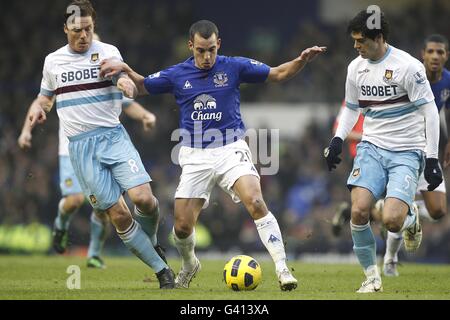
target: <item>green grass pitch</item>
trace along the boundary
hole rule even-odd
[[[371,294],[356,294],[355,291],[364,279],[362,271],[358,265],[342,264],[308,264],[295,261],[288,262],[299,282],[297,290],[290,292],[283,292],[279,289],[272,262],[268,261],[261,262],[262,272],[262,283],[252,292],[234,292],[227,288],[222,279],[223,267],[226,261],[210,260],[202,259],[202,270],[192,283],[190,289],[160,290],[155,276],[148,267],[134,257],[115,258],[106,256],[107,270],[94,270],[85,268],[86,259],[74,257],[38,256],[0,256],[0,299],[49,299],[88,300],[121,299],[144,300],[292,300],[317,299],[321,300],[340,299],[450,299],[450,265],[405,264],[399,267],[400,278],[383,278],[384,293]],[[81,290],[68,290],[66,283],[70,274],[65,272],[70,265],[79,265],[81,270]],[[179,270],[180,262],[172,259],[169,262],[175,271]]]

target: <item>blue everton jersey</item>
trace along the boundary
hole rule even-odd
[[[435,101],[439,111],[443,108],[450,108],[450,71],[444,68],[441,80],[435,83],[431,84],[431,86],[435,99]]]
[[[245,127],[241,118],[240,109],[240,94],[239,87],[241,83],[257,83],[264,82],[267,78],[270,70],[269,66],[251,59],[238,57],[217,56],[215,65],[209,71],[197,68],[193,57],[184,62],[147,77],[144,82],[145,88],[150,94],[173,93],[181,110],[180,119],[181,136],[183,140],[181,145],[198,148],[216,147],[226,145],[244,137]]]

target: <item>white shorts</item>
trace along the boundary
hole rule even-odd
[[[211,192],[216,183],[226,192],[231,196],[232,200],[236,203],[240,202],[239,198],[232,189],[236,181],[242,176],[251,175],[255,176],[259,178],[259,174],[252,162],[252,157],[251,152],[247,144],[243,139],[238,141],[221,147],[208,149],[192,148],[184,146],[180,148],[179,157],[179,161],[182,171],[180,182],[175,194],[175,198],[198,198],[205,199],[204,210],[208,205]]]
[[[421,191],[428,191],[427,188],[429,183],[426,180],[423,173],[422,173],[420,177],[419,176],[418,186],[416,194],[420,194]],[[437,191],[439,192],[446,193],[445,179],[443,179],[442,183],[434,190],[432,191]],[[439,163],[439,166],[441,170],[443,173],[441,165]]]

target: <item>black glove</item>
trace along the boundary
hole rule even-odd
[[[334,137],[331,141],[329,147],[325,148],[324,152],[324,156],[326,159],[329,171],[331,171],[337,167],[337,163],[338,165],[341,161],[341,158],[337,155],[341,154],[343,141],[342,139],[338,137]]]
[[[438,159],[432,158],[426,158],[426,163],[425,167],[424,174],[426,180],[429,184],[427,188],[429,190],[427,191],[432,191],[438,187],[442,182],[443,181],[442,172],[440,168],[438,163]]]

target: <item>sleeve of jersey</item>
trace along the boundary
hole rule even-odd
[[[144,79],[144,85],[149,94],[160,94],[173,92],[173,84],[171,78],[171,71],[173,68],[168,69],[164,70],[149,76]]]
[[[353,70],[352,66],[350,64],[347,71],[347,75],[345,89],[345,103],[346,107],[354,111],[360,110],[359,109],[359,105],[358,92],[356,84],[354,78],[355,76],[352,70]]]
[[[111,46],[111,56],[108,58],[117,59],[123,62],[123,60],[122,56],[120,52],[115,46]],[[117,81],[119,80],[120,76],[121,75],[116,75],[118,76],[113,76],[111,79],[115,86],[116,84],[117,86]]]
[[[122,102],[122,109],[126,109],[135,101],[132,99],[128,98],[124,96]]]
[[[345,140],[349,134],[353,129],[359,118],[360,113],[360,109],[359,108],[355,110],[354,110],[350,108],[346,107],[342,110],[342,114],[340,116],[339,122],[338,126],[336,130],[335,136],[340,138],[343,140]]]
[[[55,80],[51,75],[49,68],[50,70],[50,65],[47,59],[45,60],[43,71],[43,75],[41,83],[40,94],[41,95],[49,97],[53,97],[55,95],[56,85]]]
[[[440,120],[437,107],[433,100],[425,104],[419,109],[425,119],[426,133],[426,158],[438,158],[439,139],[440,129]]]
[[[427,79],[425,69],[423,65],[417,61],[410,64],[406,72],[404,79],[404,86],[408,94],[409,100],[416,106],[420,106],[430,102],[434,100],[434,96],[429,82]]]
[[[264,63],[251,59],[240,57],[235,57],[234,60],[238,65],[239,69],[239,76],[240,82],[245,83],[262,83],[266,81],[270,71],[270,67]]]

